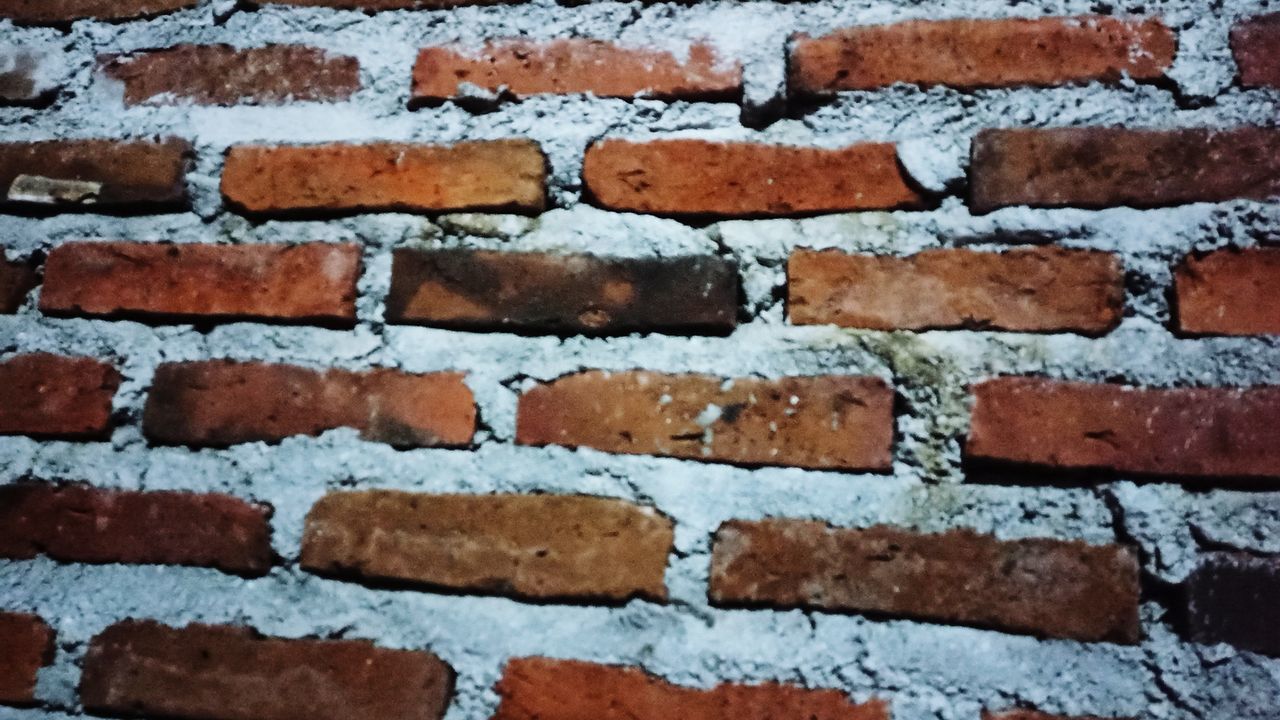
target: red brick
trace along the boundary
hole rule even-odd
[[[1280,626],[1274,622],[1275,601],[1280,595],[1280,557],[1258,557],[1243,553],[1211,553],[1203,557],[1199,565],[1186,581],[1185,590],[1188,631],[1192,641],[1205,644],[1227,643],[1243,650],[1280,657]]]
[[[1070,716],[1054,715],[1033,710],[1025,709],[1016,709],[997,712],[983,710],[981,720],[1107,720],[1098,716]]]
[[[829,149],[681,139],[634,142],[614,139],[597,142],[587,150],[583,172],[584,184],[599,205],[614,210],[681,216],[783,216],[871,209],[920,208],[924,200],[908,185],[892,143],[865,143],[838,149]]]
[[[0,647],[5,649],[0,655],[0,704],[11,705],[25,705],[34,703],[37,674],[40,668],[51,663],[54,657],[54,632],[39,616],[29,614],[0,612]]]
[[[66,357],[44,353],[33,353],[16,356],[0,363],[0,435],[21,435],[75,439],[105,439],[110,433],[112,401],[122,377],[111,365],[89,358]]]
[[[792,253],[788,266],[788,313],[794,324],[834,324],[839,326],[885,330],[918,330],[964,328],[1043,332],[1070,331],[1101,336],[1119,324],[1124,306],[1123,271],[1119,258],[1111,253],[1046,247],[993,253],[958,249],[929,250],[907,257],[848,254],[833,250],[818,252],[801,248]]]
[[[258,575],[266,573],[273,563],[269,509],[225,495],[162,491],[146,492],[97,489],[81,485],[20,484],[0,486],[0,557],[30,559],[42,554],[60,561],[95,563],[164,564],[210,567],[237,574]]]
[[[244,104],[277,105],[297,101],[339,101],[348,99],[360,89],[359,62],[355,57],[331,54],[322,49],[293,45],[274,45],[240,50],[228,45],[180,45],[170,48],[127,55],[109,55],[101,57],[102,73],[123,84],[125,105],[152,104],[171,105],[184,103],[227,106]]]
[[[614,453],[643,454],[744,464],[785,465],[822,469],[886,471],[892,466],[894,391],[878,378],[847,376],[790,377],[777,379],[739,378],[731,380],[705,375],[666,375],[642,371],[618,372],[592,371],[566,376],[524,392],[519,401],[517,424],[518,444],[587,447]]]
[[[563,39],[547,42],[514,39],[492,42],[475,51],[459,46],[437,46],[421,50],[414,70],[412,96],[415,101],[443,101],[461,96],[464,84],[521,98],[542,94],[568,94],[589,93],[601,97],[645,97],[663,99],[732,99],[742,92],[742,65],[722,62],[711,45],[694,43],[684,61],[669,52],[648,48],[627,47],[607,41],[584,39]]]
[[[622,602],[635,597],[657,600],[666,599],[664,575],[673,540],[673,523],[651,508],[609,498],[543,495],[431,495],[392,491],[369,491],[329,494],[316,503],[307,516],[299,564],[309,571],[367,580],[404,581],[428,588],[501,595],[542,600],[568,599]]]
[[[213,718],[221,720],[349,720],[353,718],[379,718],[383,720],[439,720],[444,714],[453,689],[453,672],[444,662],[428,652],[384,649],[363,641],[330,641],[265,638],[248,628],[193,624],[179,630],[149,621],[130,620],[111,626],[93,639],[85,658],[79,694],[85,709],[94,714],[162,716],[190,720]]]
[[[672,720],[779,720],[786,718],[813,720],[889,720],[888,703],[875,699],[857,705],[841,691],[772,683],[754,685],[724,684],[708,689],[677,686],[636,668],[533,657],[510,659],[496,688],[501,701],[493,720]]]
[[[1247,87],[1265,87],[1280,88],[1280,49],[1280,12],[1244,19],[1233,27],[1230,36],[1230,44],[1235,61],[1239,69],[1241,83]]]
[[[1280,334],[1280,298],[1275,291],[1280,285],[1280,249],[1252,249],[1218,251],[1203,256],[1189,255],[1175,271],[1176,317],[1177,329],[1183,333],[1203,335],[1235,335]]]
[[[1092,16],[1080,17],[981,19],[915,20],[889,25],[850,27],[822,37],[797,36],[790,55],[790,89],[807,93],[885,88],[896,83],[951,86],[966,89],[1020,86],[1050,86],[1098,80],[1116,82],[1124,75],[1140,80],[1159,79],[1172,63],[1176,47],[1175,35],[1157,18],[1142,20]]]
[[[1146,389],[1118,385],[1063,382],[1031,377],[1003,377],[979,383],[972,390],[975,400],[966,453],[970,459],[1035,465],[1064,470],[1097,470],[1179,477],[1259,478],[1280,477],[1280,446],[1275,441],[1274,427],[1280,422],[1280,391],[1279,387]]]
[[[970,169],[971,205],[977,213],[1008,206],[1103,208],[1112,206],[1151,207],[1242,199],[1265,200],[1280,194],[1280,130],[1262,128],[1147,130],[1092,128],[984,130],[973,141]]]
[[[22,305],[30,291],[39,283],[34,267],[30,263],[5,260],[0,253],[0,314],[11,314],[16,312]]]
[[[12,45],[0,46],[0,104],[37,104],[51,99],[63,82],[65,69],[53,53]]]
[[[87,18],[110,20],[126,19],[157,15],[196,6],[200,0],[0,0],[0,17],[10,18],[20,23],[59,24]]]
[[[62,316],[123,317],[159,320],[235,319],[324,323],[349,326],[355,323],[355,297],[361,262],[361,249],[355,244],[310,243],[295,245],[269,244],[236,245],[166,244],[135,242],[73,242],[56,247],[47,258],[39,305],[42,312]]]
[[[475,430],[476,412],[473,398],[460,373],[409,374],[387,368],[359,372],[335,369],[322,371],[287,365],[217,360],[200,362],[166,363],[158,367],[143,414],[143,431],[152,442],[201,446],[223,446],[256,441],[274,442],[295,435],[316,435],[331,429],[346,427],[358,429],[364,439],[404,447],[453,447],[469,445]]]
[[[334,144],[306,146],[235,146],[228,153],[222,179],[222,193],[234,208],[247,213],[285,214],[301,212],[333,212],[386,211],[422,212],[455,210],[537,212],[545,209],[546,160],[537,144],[526,139],[461,143],[449,146],[397,143],[378,143],[362,145]]]
[[[839,529],[811,520],[770,519],[761,521],[729,521],[718,529],[713,539],[709,598],[718,605],[816,609],[873,613],[915,619],[955,623],[1085,641],[1137,642],[1139,635],[1139,585],[1137,559],[1120,546],[1092,546],[1083,542],[1038,538],[1005,541],[964,529],[929,535],[885,526],[862,529]]]
[[[0,200],[0,208],[29,207],[63,210],[115,211],[130,210],[160,211],[185,208],[188,203],[185,180],[193,150],[187,141],[169,139],[160,142],[111,140],[60,140],[29,143],[0,143],[0,188],[6,193]]]

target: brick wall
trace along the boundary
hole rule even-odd
[[[1146,3],[835,0],[471,4],[420,0],[0,0],[0,719],[33,720],[126,716],[246,720],[306,718],[990,720],[1280,718],[1280,641],[1273,618],[1280,574],[1280,140],[1280,8],[1268,0],[1162,0]]]

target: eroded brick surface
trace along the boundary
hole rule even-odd
[[[51,98],[61,85],[65,69],[52,53],[11,45],[0,45],[0,104],[37,104]]]
[[[185,177],[193,152],[187,141],[171,139],[160,142],[112,140],[66,140],[0,144],[0,207],[18,207],[48,210],[80,210],[102,211],[179,209],[187,204]]]
[[[1280,35],[1280,12],[1245,19],[1233,27],[1230,36],[1230,46],[1238,68],[1241,83],[1247,87],[1265,87],[1280,88]]]
[[[1249,248],[1240,250],[1222,250],[1202,256],[1189,255],[1175,271],[1176,327],[1183,333],[1203,335],[1235,335],[1280,334],[1280,295],[1276,291],[1280,286],[1280,248]]]
[[[33,353],[16,356],[0,363],[0,435],[21,435],[78,439],[106,439],[110,431],[112,401],[121,380],[119,372],[109,364],[89,358],[68,357],[44,353]]]
[[[10,314],[16,312],[21,306],[30,292],[38,283],[37,275],[34,267],[29,262],[9,261],[0,256],[0,314]]]
[[[34,702],[37,674],[40,668],[52,662],[54,655],[54,632],[39,616],[22,613],[0,612],[0,673],[0,704],[13,705],[26,705]]]
[[[0,17],[9,18],[21,23],[65,23],[84,18],[115,20],[157,15],[195,6],[200,0],[0,0]]]
[[[1280,597],[1280,557],[1257,557],[1241,553],[1212,553],[1205,556],[1186,582],[1187,618],[1191,640],[1206,644],[1226,643],[1241,649],[1273,656],[1280,656],[1280,626],[1274,622],[1276,597]]]

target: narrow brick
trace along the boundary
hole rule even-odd
[[[29,293],[38,283],[37,275],[34,267],[29,262],[9,261],[0,254],[0,314],[11,314],[16,312],[22,305]]]
[[[897,617],[962,624],[1074,640],[1134,643],[1139,639],[1139,585],[1137,560],[1131,552],[1119,546],[1093,546],[1082,542],[1039,538],[1005,541],[964,529],[928,535],[882,525],[865,529],[838,529],[810,520],[771,519],[760,521],[729,521],[718,529],[713,539],[709,597],[714,604],[879,613]]]
[[[162,564],[208,567],[244,575],[263,575],[273,564],[268,508],[225,495],[162,491],[145,492],[98,489],[82,485],[21,484],[0,486],[0,557],[26,560],[42,554],[59,561],[93,563]]]
[[[54,657],[54,631],[39,617],[32,614],[0,612],[0,648],[5,649],[0,655],[0,705],[26,705],[34,703],[37,674],[40,668],[51,663]]]
[[[518,444],[587,447],[614,453],[643,454],[753,465],[786,465],[820,469],[887,471],[891,468],[894,425],[893,390],[878,378],[849,376],[792,377],[776,379],[740,378],[729,380],[706,375],[666,375],[643,371],[617,372],[591,371],[563,377],[530,389],[520,397],[517,421]]]
[[[441,720],[452,695],[454,674],[447,664],[428,652],[377,648],[369,642],[266,638],[247,628],[193,624],[183,628],[170,628],[151,621],[130,620],[111,626],[93,639],[85,657],[79,695],[86,710],[95,714],[161,716],[186,720],[269,720],[378,718],[382,720]]]
[[[0,208],[29,207],[60,210],[115,211],[155,211],[183,209],[188,203],[185,179],[193,150],[187,141],[170,139],[159,142],[112,140],[60,140],[29,143],[0,143],[0,186],[6,194],[0,201]]]
[[[600,206],[615,210],[678,216],[786,216],[843,211],[923,207],[923,199],[910,187],[898,161],[895,146],[887,143],[865,143],[838,149],[809,148],[749,143],[678,139],[637,142],[613,139],[595,143],[586,152],[583,173],[584,184]]]
[[[1109,720],[1098,716],[1071,716],[1055,715],[1028,709],[1014,709],[997,712],[986,710],[982,711],[981,720]]]
[[[51,99],[61,86],[65,75],[65,68],[59,58],[51,52],[35,50],[30,48],[10,45],[0,45],[0,104],[37,104]]]
[[[973,141],[970,169],[971,205],[977,213],[1008,206],[1104,208],[1118,205],[1143,208],[1238,199],[1266,200],[1280,194],[1280,130],[1251,127],[1226,130],[1197,129],[1145,130],[1094,127],[1077,128],[984,130]]]
[[[969,459],[1044,466],[1061,470],[1097,470],[1176,477],[1237,478],[1280,478],[1280,446],[1275,443],[1274,427],[1280,422],[1280,387],[1145,389],[1118,385],[1063,382],[1031,377],[1003,377],[980,383],[971,388],[975,399],[966,453]]]
[[[546,161],[538,145],[526,139],[461,143],[449,146],[396,143],[380,143],[361,145],[333,144],[306,146],[235,146],[228,153],[222,179],[222,192],[229,203],[240,211],[254,214],[327,213],[392,211],[415,212],[448,211],[540,212],[545,206]]]
[[[1280,285],[1280,249],[1251,248],[1242,250],[1228,250],[1213,252],[1203,256],[1189,255],[1175,271],[1176,322],[1179,332],[1201,335],[1247,335],[1280,334],[1280,298],[1275,291]]]
[[[1119,258],[1112,253],[1046,247],[993,253],[958,249],[929,250],[907,257],[848,254],[834,250],[818,252],[801,248],[792,253],[788,266],[788,313],[794,324],[831,324],[846,327],[886,330],[918,330],[963,328],[1043,332],[1071,331],[1089,335],[1103,335],[1119,323],[1124,307],[1123,269]]]
[[[678,686],[651,675],[638,668],[534,657],[509,660],[496,689],[501,701],[493,720],[548,720],[552,718],[604,720],[775,720],[790,718],[810,720],[889,720],[888,703],[877,699],[858,704],[838,690],[814,689],[771,682],[756,685],[723,684],[707,689]]]
[[[13,357],[0,363],[0,435],[25,435],[42,438],[105,439],[110,433],[112,401],[121,380],[119,372],[109,364],[89,358],[66,357],[44,353],[32,353]]]
[[[1280,47],[1280,13],[1273,13],[1243,20],[1233,27],[1230,34],[1230,46],[1239,71],[1240,82],[1247,87],[1280,88]]]
[[[1051,86],[1094,81],[1115,82],[1126,76],[1139,80],[1160,79],[1172,63],[1177,44],[1173,32],[1158,19],[1128,19],[1088,16],[1039,18],[915,20],[889,25],[849,27],[815,39],[802,35],[794,40],[789,62],[791,90],[806,93],[878,89],[899,83],[972,89],[1021,86]]]
[[[423,250],[403,249],[394,251],[391,286],[386,308],[386,321],[475,330],[509,330],[544,332],[610,334],[649,331],[727,333],[735,327],[738,297],[738,274],[734,263],[714,256],[699,257],[618,259],[576,254],[562,255],[471,250]]]
[[[1280,556],[1257,557],[1241,553],[1211,553],[1202,558],[1200,565],[1186,580],[1187,616],[1191,640],[1206,644],[1226,643],[1244,650],[1280,657],[1280,627],[1274,621],[1276,597],[1280,597]]]
[[[258,320],[282,322],[308,322],[345,326],[354,325],[356,288],[360,272],[361,250],[356,244],[307,243],[296,245],[270,244],[235,245],[167,244],[136,242],[72,242],[57,247],[48,255],[39,305],[44,313],[61,316],[119,317],[167,321],[200,320]]]
[[[476,412],[473,398],[460,373],[411,374],[390,369],[377,369],[361,372],[333,369],[322,371],[287,365],[216,360],[163,364],[157,369],[143,415],[143,432],[153,443],[219,447],[254,441],[273,442],[295,435],[317,435],[325,431],[345,427],[357,429],[364,439],[404,447],[453,447],[469,445],[475,430]]]
[[[196,6],[201,0],[0,0],[0,17],[11,19],[19,23],[40,24],[61,24],[83,19],[117,20],[158,15]]]
[[[614,499],[577,496],[531,495],[431,495],[392,491],[332,493],[319,500],[307,515],[299,563],[312,572],[376,581],[403,581],[424,587],[541,600],[569,599],[620,602],[636,597],[659,601],[666,598],[664,575],[673,540],[673,523],[653,509]]]

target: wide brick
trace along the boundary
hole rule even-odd
[[[317,435],[327,430],[345,427],[357,429],[364,439],[404,447],[465,446],[471,442],[476,422],[475,402],[460,373],[411,374],[390,369],[377,369],[361,372],[333,369],[322,371],[287,365],[218,360],[162,364],[157,370],[144,410],[143,431],[152,442],[216,447],[256,441],[274,442],[295,435]]]
[[[50,99],[62,85],[66,69],[60,60],[50,52],[10,45],[0,45],[0,104],[35,104]]]
[[[1117,326],[1124,308],[1123,270],[1118,256],[1102,252],[1045,247],[993,253],[958,249],[929,250],[907,257],[847,254],[839,251],[795,250],[788,263],[788,314],[794,324],[834,324],[838,326],[887,330],[917,330],[963,328],[1045,332],[1070,331],[1091,335],[1101,335]]]
[[[0,188],[6,193],[0,200],[0,208],[29,207],[63,210],[111,211],[142,210],[154,211],[180,209],[187,205],[186,174],[193,152],[190,144],[183,140],[170,139],[159,142],[111,140],[63,140],[28,143],[0,143]]]
[[[12,314],[20,308],[31,290],[39,283],[34,266],[27,262],[11,261],[7,260],[0,253],[0,314]]]
[[[1233,27],[1230,36],[1230,47],[1239,70],[1240,82],[1247,87],[1265,87],[1280,88],[1280,52],[1276,52],[1280,44],[1280,13],[1273,13],[1243,20]]]
[[[1196,129],[1142,130],[1097,127],[1079,128],[984,130],[973,141],[970,167],[971,205],[977,213],[1008,206],[1103,208],[1112,206],[1153,207],[1237,199],[1267,200],[1280,194],[1280,130],[1250,127],[1225,130]]]
[[[5,649],[0,655],[0,704],[13,705],[26,705],[34,702],[37,674],[40,668],[52,662],[54,655],[54,632],[39,616],[20,613],[0,612],[0,648]]]
[[[119,372],[109,364],[89,358],[66,357],[44,353],[34,353],[16,356],[0,363],[0,435],[21,435],[75,439],[105,439],[110,432],[112,401],[121,380]]]
[[[170,244],[136,242],[74,242],[55,247],[47,258],[39,305],[44,313],[63,316],[127,317],[156,320],[235,319],[322,323],[349,326],[355,323],[355,297],[361,262],[361,249],[355,244],[310,243],[295,245],[271,244],[234,245]]]
[[[0,0],[0,17],[12,19],[20,23],[59,24],[87,18],[114,20],[157,15],[196,6],[201,0]]]
[[[1249,248],[1251,249],[1218,251],[1203,256],[1189,255],[1175,271],[1176,317],[1177,329],[1183,333],[1206,335],[1210,334],[1233,335],[1280,334],[1280,296],[1275,291],[1280,285],[1280,249]]]
[[[1097,80],[1117,82],[1124,75],[1141,80],[1160,78],[1172,63],[1176,47],[1175,35],[1158,19],[1141,20],[1091,16],[1024,19],[985,19],[915,20],[889,25],[849,27],[822,37],[799,36],[794,40],[789,63],[791,90],[808,93],[882,88],[898,83],[951,86],[966,89],[1019,86],[1049,86]]]
[[[441,101],[468,95],[471,87],[521,98],[534,95],[590,93],[602,97],[643,97],[661,99],[732,99],[742,92],[742,65],[720,61],[711,45],[694,43],[683,61],[669,52],[648,48],[628,47],[605,41],[585,39],[564,39],[548,42],[515,39],[487,43],[483,48],[473,50],[458,46],[429,47],[420,51],[414,71],[412,96],[415,101]]]
[[[891,468],[894,425],[894,391],[878,378],[850,376],[791,377],[776,379],[740,378],[729,380],[707,375],[666,375],[642,371],[617,372],[591,371],[563,377],[527,390],[518,401],[517,442],[528,445],[558,445],[593,448],[614,453],[645,454],[741,464],[786,465],[822,469],[886,471]]]
[[[584,184],[599,205],[616,210],[682,216],[783,216],[871,209],[917,208],[923,205],[922,197],[911,187],[898,163],[896,148],[889,143],[865,143],[837,149],[809,148],[749,143],[677,139],[640,142],[612,139],[595,143],[586,152],[583,173]]]
[[[1176,477],[1280,478],[1280,446],[1275,441],[1274,429],[1280,422],[1280,387],[1145,389],[1118,385],[1064,382],[1028,377],[1003,377],[980,383],[971,388],[975,399],[966,452],[968,459],[1044,466],[1064,470],[1097,470]]]
[[[549,495],[430,495],[393,491],[334,493],[321,498],[307,515],[300,559],[301,566],[314,572],[375,581],[399,581],[440,589],[544,600],[568,599],[622,602],[634,597],[661,600],[666,598],[664,575],[673,540],[673,523],[655,510],[616,499]]]
[[[886,526],[846,530],[807,520],[770,519],[761,521],[728,521],[718,529],[713,539],[709,598],[717,605],[798,608],[875,613],[921,620],[948,622],[1083,641],[1137,642],[1139,635],[1139,587],[1137,559],[1130,551],[1118,546],[1092,546],[1083,542],[1038,538],[1005,541],[964,529],[929,535]]]
[[[501,329],[571,333],[620,334],[636,331],[729,332],[735,327],[738,297],[738,274],[734,263],[714,256],[697,257],[618,259],[576,254],[562,255],[471,250],[423,250],[403,249],[394,251],[391,286],[386,305],[386,321],[478,330]]]
[[[301,212],[336,213],[366,211],[394,211],[419,212],[456,210],[538,212],[545,208],[546,161],[538,145],[526,139],[461,143],[449,146],[396,143],[380,143],[361,145],[333,144],[306,146],[235,146],[228,153],[222,179],[222,192],[229,203],[240,211],[258,214],[287,214]]]
[[[752,685],[723,684],[707,689],[678,686],[651,675],[638,668],[534,657],[509,660],[502,677],[495,688],[501,700],[493,720],[671,720],[778,720],[789,718],[812,720],[889,720],[888,704],[875,699],[857,705],[841,691],[772,683]]]
[[[339,101],[348,99],[360,89],[359,62],[355,57],[331,54],[319,48],[291,45],[273,45],[259,48],[237,49],[228,45],[182,45],[170,48],[127,55],[110,55],[100,58],[103,74],[123,84],[125,105],[152,104],[238,105],[243,104],[276,105],[297,101]]]
[[[1280,626],[1274,622],[1276,598],[1280,596],[1280,556],[1257,557],[1239,553],[1211,553],[1202,558],[1200,565],[1186,581],[1187,619],[1190,636],[1193,641],[1207,644],[1226,643],[1245,650],[1280,657]]]
[[[452,694],[454,676],[451,668],[431,653],[378,648],[367,642],[264,638],[249,628],[195,624],[178,629],[147,621],[130,620],[111,626],[93,639],[84,659],[80,691],[81,703],[93,714],[161,716],[191,720],[269,720],[378,718],[382,720],[438,720],[443,717]]]
[[[95,563],[166,564],[216,568],[228,572],[249,575],[263,575],[273,563],[269,509],[227,495],[161,491],[146,492],[97,489],[81,485],[20,484],[0,486],[0,556],[26,560],[42,554],[60,561]]]

